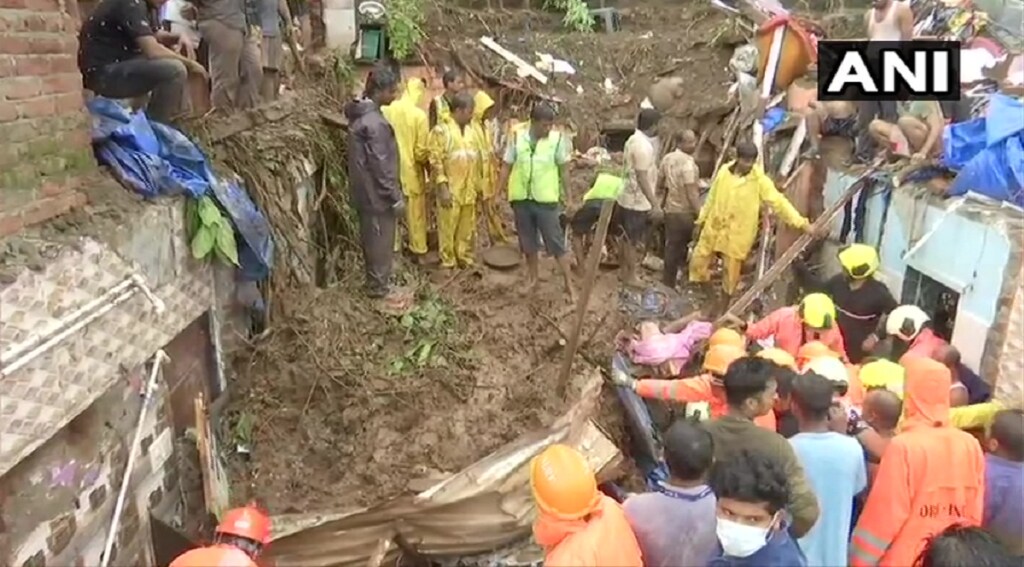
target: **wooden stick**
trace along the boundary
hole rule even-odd
[[[737,318],[754,302],[756,298],[770,287],[811,243],[815,239],[810,234],[804,233],[781,256],[771,268],[727,310],[725,314],[716,321],[715,325],[719,326],[732,318]],[[853,182],[844,194],[823,213],[812,225],[813,232],[817,232],[830,223],[850,200],[860,191],[862,185],[880,167],[880,161],[876,161],[870,168]]]
[[[719,169],[723,163],[734,138],[738,132],[739,119],[741,112],[741,106],[738,104],[728,123],[723,138],[723,145],[715,163],[715,166],[712,173],[712,180],[716,177]]]
[[[580,343],[580,336],[593,287],[598,272],[602,249],[608,233],[612,213],[615,201],[609,198],[603,202],[597,224],[596,233],[588,253],[585,279],[576,308],[576,319],[572,333],[569,339],[560,371],[557,387],[559,396],[564,397],[567,391],[571,374],[572,365]]]

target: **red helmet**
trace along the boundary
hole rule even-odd
[[[271,522],[269,517],[255,506],[251,504],[245,507],[228,510],[223,516],[215,531],[219,534],[227,534],[249,539],[264,545],[269,543],[271,535]]]

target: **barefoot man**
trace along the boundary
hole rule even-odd
[[[532,107],[530,124],[517,130],[507,143],[497,185],[498,189],[506,191],[513,210],[516,229],[521,251],[526,257],[528,270],[527,291],[532,291],[536,287],[539,277],[539,253],[542,240],[547,253],[556,260],[562,274],[569,301],[574,299],[565,235],[560,222],[560,213],[568,199],[567,166],[571,150],[569,138],[558,131],[552,131],[555,114],[553,107],[542,103]]]

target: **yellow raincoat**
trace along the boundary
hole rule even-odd
[[[408,248],[413,254],[420,255],[427,253],[427,215],[424,169],[427,159],[427,149],[429,133],[427,113],[418,106],[425,89],[423,79],[413,78],[408,81],[401,97],[390,105],[382,108],[382,112],[394,129],[397,144],[399,149],[401,186],[406,200],[406,225],[408,233]],[[396,239],[396,250],[400,243],[400,239]]]
[[[799,229],[806,227],[809,223],[778,190],[758,163],[746,176],[737,176],[731,172],[732,162],[719,169],[697,221],[701,231],[690,262],[689,277],[691,282],[707,282],[710,278],[710,266],[714,255],[719,254],[723,257],[725,268],[723,286],[728,294],[733,294],[738,286],[743,263],[753,246],[760,226],[760,210],[762,203],[769,205],[785,223]]]
[[[481,203],[491,244],[508,242],[499,210],[495,201],[497,174],[496,160],[494,150],[493,132],[484,121],[483,114],[495,104],[493,100],[484,90],[478,90],[474,97],[474,117],[472,122],[481,157]]]
[[[445,206],[438,200],[437,207],[439,254],[442,267],[453,268],[458,265],[469,266],[474,264],[476,221],[476,207],[482,170],[481,144],[472,125],[460,128],[453,120],[437,124],[430,133],[428,154],[433,181],[438,185],[447,185],[451,198],[450,206]]]

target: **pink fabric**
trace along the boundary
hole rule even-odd
[[[640,365],[656,366],[668,362],[683,365],[690,358],[692,350],[695,344],[710,337],[712,330],[712,324],[708,322],[696,321],[691,323],[679,333],[665,334],[658,332],[642,339],[633,338],[630,342],[628,348],[628,352],[632,361]]]

